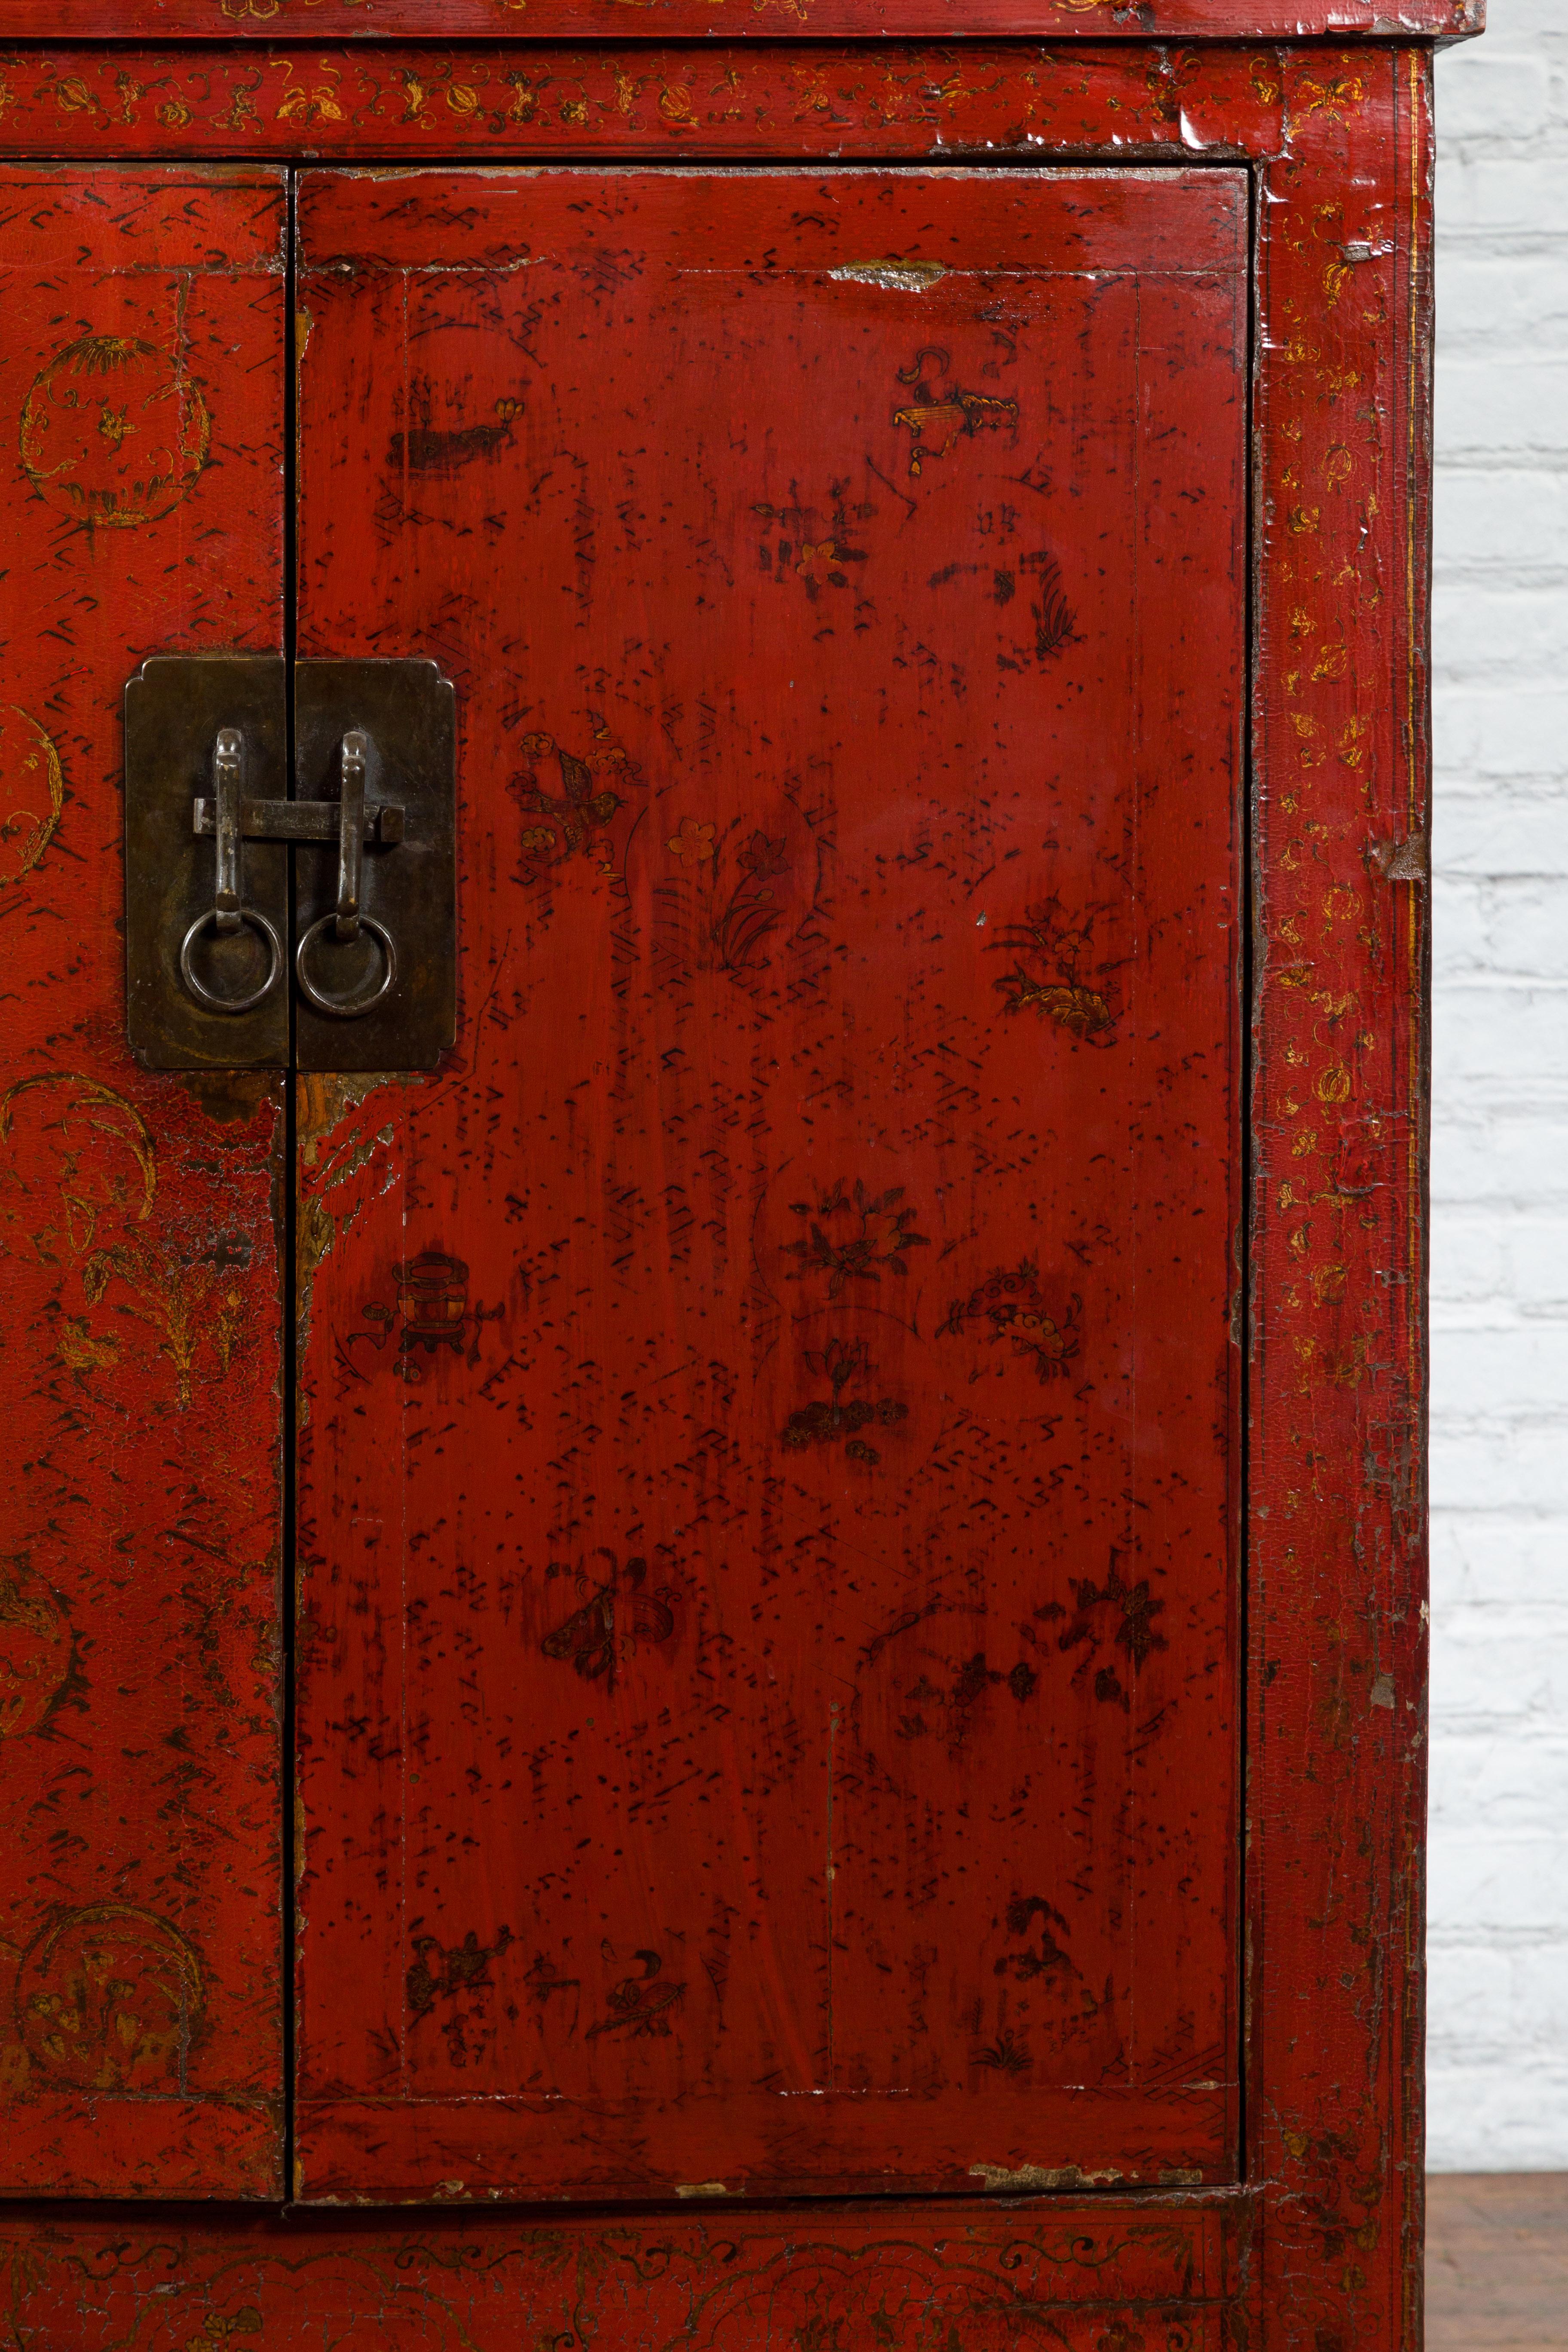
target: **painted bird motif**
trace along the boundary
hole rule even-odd
[[[944,391],[942,382],[950,373],[950,353],[936,347],[922,347],[909,368],[899,371],[898,382],[915,387],[912,399],[893,412],[893,425],[909,428],[913,443],[909,468],[910,477],[920,478],[925,456],[947,456],[958,436],[973,437],[980,428],[997,429],[1005,423],[1017,424],[1018,403],[975,393],[954,384]],[[923,369],[928,359],[935,363],[933,373],[928,380]]]

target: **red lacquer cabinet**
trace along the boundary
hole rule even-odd
[[[1420,2331],[1427,473],[1432,49],[1481,26],[1474,0],[1271,8],[1259,0],[607,7],[603,0],[12,0],[0,69],[5,1043],[0,1063],[0,1391],[12,1445],[0,1556],[0,2028],[7,2320],[19,2346],[848,2352],[1414,2347]]]

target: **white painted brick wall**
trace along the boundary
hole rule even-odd
[[[1429,2160],[1435,2170],[1568,2168],[1568,0],[1491,0],[1488,35],[1439,58],[1436,597],[1435,1043],[1432,1444],[1434,1622],[1430,1927]]]

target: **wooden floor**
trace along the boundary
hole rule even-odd
[[[1427,2179],[1426,2335],[1428,2352],[1560,2352],[1568,2346],[1568,2173],[1433,2175]]]

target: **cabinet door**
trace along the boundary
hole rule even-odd
[[[148,654],[282,651],[285,184],[277,170],[0,168],[1,540],[0,891],[5,973],[0,1077],[0,1411],[9,1444],[0,1572],[0,2072],[5,2098],[4,2193],[259,2197],[280,2188],[282,1939],[278,1662],[283,1080],[265,1076],[156,1076],[135,1067],[125,1043],[121,708],[126,680]]]
[[[651,2197],[1226,2180],[1237,2163],[1238,997],[1246,414],[1246,181],[1239,172],[307,172],[300,185],[300,652],[434,657],[456,683],[460,732],[459,1045],[432,1078],[301,1082],[299,2190],[307,2197]]]

